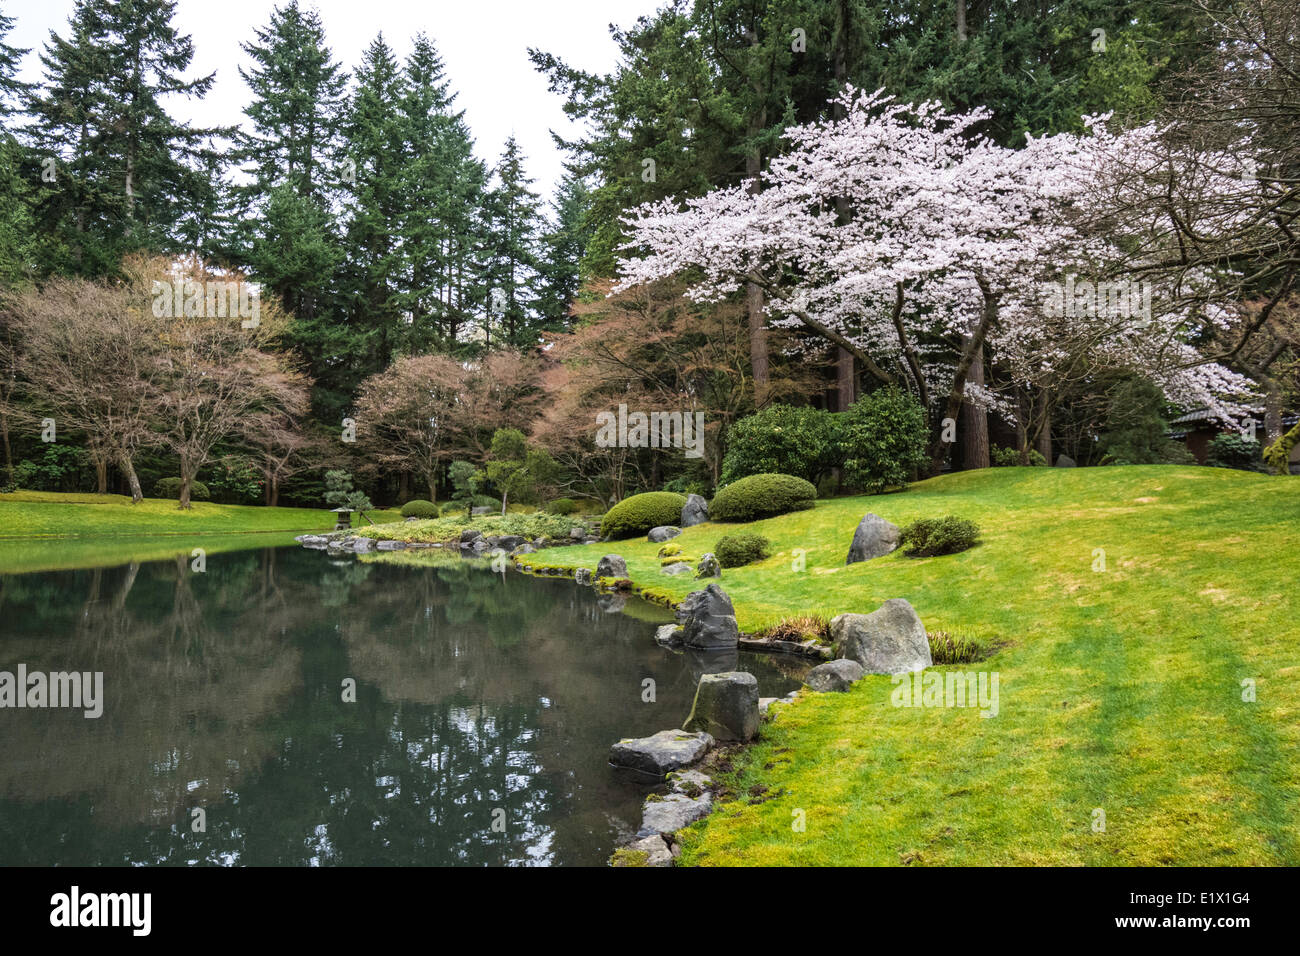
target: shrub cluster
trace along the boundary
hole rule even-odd
[[[403,517],[430,518],[438,517],[441,512],[439,506],[427,500],[419,499],[414,499],[407,502],[401,507],[400,512]]]
[[[1020,453],[1018,449],[993,446],[989,449],[993,466],[998,467],[1020,466]],[[1033,466],[1044,466],[1048,464],[1045,457],[1035,449],[1030,449],[1028,465]]]
[[[555,499],[548,503],[546,510],[551,514],[560,515],[570,515],[576,513],[578,509],[577,502],[570,498],[565,497]]]
[[[714,554],[722,568],[739,567],[762,560],[772,553],[769,541],[763,536],[748,532],[742,532],[723,536],[717,541],[714,548]]]
[[[922,519],[912,522],[901,530],[900,545],[905,546],[905,554],[912,557],[923,557],[956,553],[970,548],[978,541],[979,529],[974,522],[950,515],[935,519]]]
[[[780,474],[758,474],[737,480],[720,489],[708,508],[711,520],[737,522],[745,522],[811,508],[816,497],[816,489],[810,482],[796,476]]]
[[[928,430],[925,410],[911,395],[894,388],[885,388],[861,397],[842,414],[839,427],[839,440],[844,480],[847,485],[871,493],[880,493],[891,489],[904,487],[924,464]]]
[[[724,485],[748,476],[767,473],[795,475],[815,484],[821,475],[836,464],[835,422],[831,413],[821,409],[775,404],[736,421],[727,434],[728,449],[723,462],[721,481]]]
[[[1253,471],[1264,471],[1261,442],[1230,432],[1218,434],[1209,444],[1206,463],[1211,466]]]
[[[613,506],[602,519],[601,530],[602,536],[617,539],[643,535],[653,528],[662,525],[675,525],[680,521],[681,511],[686,502],[685,496],[670,492],[649,492],[631,496]]]
[[[153,489],[154,497],[179,500],[182,481],[179,477],[165,477],[156,482]],[[206,484],[196,479],[191,482],[190,493],[191,500],[202,501],[210,501],[210,491]]]

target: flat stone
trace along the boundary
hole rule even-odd
[[[659,799],[647,799],[644,805],[642,823],[637,835],[641,838],[659,834],[671,834],[703,818],[711,812],[713,804],[711,793],[704,792],[699,798],[692,798],[680,793],[671,793]]]
[[[633,770],[662,778],[671,771],[680,769],[701,759],[715,743],[713,737],[707,733],[689,733],[680,729],[661,731],[649,737],[625,739],[613,745],[610,754],[610,763],[614,766]]]
[[[379,540],[376,546],[379,551],[394,551],[403,550],[407,547],[407,543],[403,541],[391,540]]]
[[[660,526],[652,528],[648,534],[647,538],[650,543],[663,543],[681,534],[681,528],[673,526]]]
[[[671,867],[674,857],[663,836],[656,833],[646,837],[639,839],[622,849],[635,853],[644,853],[646,856],[645,867]],[[628,865],[618,863],[614,865]]]
[[[712,778],[697,769],[686,769],[672,772],[668,776],[668,786],[673,792],[682,793],[690,797],[698,796],[702,792],[711,790],[713,783]]]
[[[815,692],[846,692],[851,689],[853,683],[862,677],[865,673],[861,664],[854,660],[841,659],[826,662],[811,669],[805,677],[805,685]]]
[[[660,573],[668,575],[677,575],[694,571],[693,567],[689,562],[679,562],[660,567]]]

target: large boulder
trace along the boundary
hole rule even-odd
[[[599,560],[596,570],[596,577],[626,578],[628,574],[627,566],[624,558],[616,554],[609,554],[604,556]]]
[[[702,758],[714,744],[714,739],[707,733],[689,733],[680,729],[661,731],[649,737],[625,739],[611,746],[610,763],[615,766],[662,778],[670,772],[692,764]]]
[[[864,675],[864,669],[856,660],[840,659],[821,664],[811,669],[805,677],[804,683],[814,692],[846,692],[851,688],[852,684]]]
[[[859,662],[866,673],[891,675],[921,670],[933,664],[927,635],[921,621],[908,601],[892,598],[871,614],[841,614],[832,619],[830,629],[836,656]]]
[[[576,568],[574,574],[575,581],[578,585],[589,586],[594,583],[594,579],[593,572],[587,568]]]
[[[681,528],[674,526],[658,526],[650,530],[647,537],[649,542],[661,544],[681,534]]]
[[[643,838],[659,834],[671,834],[708,815],[712,808],[712,796],[706,792],[695,798],[679,793],[671,793],[656,800],[657,794],[646,801],[643,808],[643,820],[636,836]]]
[[[707,501],[701,496],[697,494],[689,494],[686,503],[682,509],[680,523],[683,528],[692,526],[706,522],[709,518],[709,514]]]
[[[700,679],[692,711],[683,727],[689,731],[702,731],[719,740],[736,741],[749,741],[756,734],[759,723],[759,697],[757,680],[752,674],[736,671],[703,675]]]
[[[739,631],[732,602],[717,584],[710,583],[705,589],[689,593],[677,610],[677,619],[684,629],[684,642],[687,647],[709,650],[735,648],[739,642]]]
[[[511,551],[523,544],[525,540],[522,536],[516,535],[502,535],[493,544],[497,545],[507,551]]]
[[[707,552],[701,556],[696,567],[696,578],[701,578],[712,577],[716,578],[721,577],[721,567],[720,563],[713,552]]]
[[[900,530],[897,526],[873,513],[868,513],[861,520],[855,531],[846,561],[846,565],[884,556],[896,550],[899,545]]]
[[[1060,454],[1056,462],[1056,467],[1065,468],[1071,468],[1076,467],[1076,462],[1071,458],[1064,454]]]
[[[460,544],[466,545],[482,537],[482,532],[476,529],[470,528],[464,528],[460,534]]]

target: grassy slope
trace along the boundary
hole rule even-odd
[[[264,543],[281,544],[289,539],[287,532],[322,531],[332,529],[335,516],[325,509],[273,508],[195,502],[190,512],[179,511],[175,501],[147,499],[133,506],[128,497],[115,495],[65,494],[23,491],[0,495],[0,574],[73,567],[106,566],[133,560],[150,560],[188,552],[197,545],[196,537],[270,532]],[[209,551],[251,546],[248,540],[205,540],[201,544]],[[395,511],[370,512],[374,521],[401,520]]]
[[[780,552],[760,565],[725,571],[722,583],[735,602],[742,629],[751,630],[797,612],[871,611],[889,597],[907,597],[928,626],[1012,642],[986,663],[939,670],[995,669],[1000,675],[1000,715],[982,720],[975,709],[891,708],[889,677],[867,677],[848,695],[809,695],[765,726],[761,741],[747,751],[734,782],[741,795],[756,785],[770,788],[771,800],[729,803],[686,835],[683,862],[699,864],[1300,864],[1300,547],[1300,481],[1206,468],[1129,467],[1100,469],[1006,469],[950,475],[915,485],[902,495],[822,501],[815,510],[753,524]],[[896,522],[951,513],[975,519],[984,530],[982,545],[961,555],[916,560],[895,555],[849,567],[842,565],[856,522],[868,510]],[[546,551],[544,562],[593,566],[601,552],[622,552],[634,579],[682,596],[698,583],[658,575],[657,546],[640,541]],[[692,556],[706,550],[728,527],[708,524],[687,530],[677,539]],[[1257,703],[1241,701],[1243,678],[1257,681]],[[807,549],[807,570],[791,571],[794,548]],[[1105,810],[1106,832],[1092,832],[1093,810]],[[791,829],[794,810],[806,811],[806,832]],[[1092,571],[1096,548],[1105,549],[1107,571]]]

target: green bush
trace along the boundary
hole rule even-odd
[[[602,536],[617,539],[646,534],[651,528],[664,525],[675,525],[679,523],[682,509],[686,502],[685,495],[669,492],[650,492],[631,496],[616,504],[605,514],[601,526]]]
[[[910,395],[894,388],[885,388],[861,397],[841,415],[838,425],[838,444],[842,463],[844,480],[847,485],[871,493],[880,493],[890,489],[904,487],[918,469],[925,463],[928,432],[925,409]]]
[[[901,530],[900,545],[905,546],[905,554],[912,557],[923,557],[956,553],[970,548],[978,541],[979,527],[972,521],[950,515],[935,519],[922,519],[912,522]]]
[[[181,481],[180,477],[165,477],[156,482],[153,489],[154,498],[163,498],[179,500],[180,495]],[[196,479],[191,482],[190,493],[191,500],[200,501],[210,501],[210,491],[206,484]]]
[[[722,568],[739,567],[762,560],[772,553],[770,543],[765,537],[751,532],[741,532],[720,537],[714,547],[714,554]]]
[[[400,512],[403,517],[430,518],[438,517],[441,512],[439,506],[427,500],[419,499],[414,499],[407,502],[401,507]]]
[[[805,479],[783,474],[758,474],[742,478],[720,489],[708,508],[710,520],[744,522],[811,508],[817,493],[815,487]]]
[[[1020,465],[1020,453],[1018,449],[992,446],[989,453],[994,467],[1008,467]],[[1044,456],[1035,449],[1030,449],[1028,465],[1033,466],[1046,466],[1047,462]]]
[[[775,404],[735,422],[727,433],[727,451],[723,462],[721,483],[725,485],[751,475],[777,473],[792,475],[816,483],[820,476],[836,464],[835,423],[832,414],[822,409]]]
[[[681,475],[665,483],[662,490],[686,495],[696,494],[708,498],[709,484],[703,477],[689,475]]]
[[[439,509],[440,516],[461,515],[466,515],[468,510],[465,504],[459,501],[450,501],[442,504]]]
[[[1163,391],[1154,383],[1141,377],[1133,376],[1120,381],[1109,391],[1106,417],[1098,443],[1102,454],[1101,463],[1120,465],[1186,463],[1190,456],[1184,446],[1168,437],[1168,426],[1165,415],[1167,404]]]
[[[1263,470],[1261,442],[1245,438],[1238,434],[1230,432],[1218,434],[1209,444],[1206,463],[1211,466],[1253,471]]]
[[[557,498],[548,503],[547,507],[547,511],[552,514],[561,515],[568,515],[576,513],[578,509],[577,502],[570,498]]]
[[[472,499],[472,507],[486,507],[491,508],[499,513],[502,506],[501,500],[488,495],[479,494],[475,494]]]

